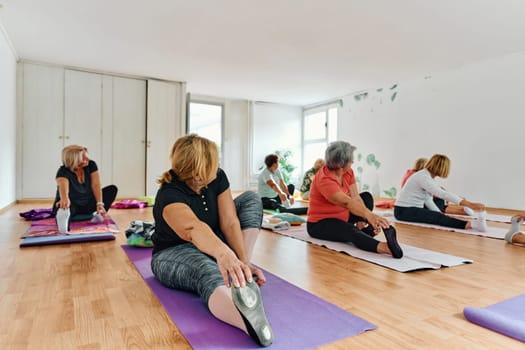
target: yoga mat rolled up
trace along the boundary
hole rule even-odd
[[[494,331],[524,342],[525,342],[525,294],[521,295],[493,305],[484,308],[474,307],[464,307],[464,316],[471,322]]]
[[[274,341],[269,349],[310,349],[355,335],[365,331],[375,329],[375,325],[313,295],[264,270],[267,281],[261,290],[266,313],[274,332]],[[150,267],[151,257],[151,249],[122,246],[126,253],[146,282],[155,294],[183,335],[194,349],[259,349],[260,347],[245,333],[213,317],[200,298],[193,294],[166,288],[154,277]]]

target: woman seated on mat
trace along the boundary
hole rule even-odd
[[[265,162],[266,168],[258,175],[258,193],[261,197],[262,203],[264,209],[275,210],[277,209],[281,212],[288,212],[299,215],[306,214],[307,208],[288,208],[295,203],[293,195],[296,187],[292,184],[286,185],[279,169],[279,156],[275,154],[270,154],[265,157]]]
[[[302,199],[307,200],[309,199],[310,191],[311,184],[315,175],[320,168],[325,165],[325,163],[324,159],[317,159],[314,164],[313,167],[306,171],[304,175],[302,184],[300,188],[301,195]]]
[[[102,218],[106,214],[116,197],[117,193],[117,187],[112,185],[102,188],[98,168],[95,162],[89,159],[87,148],[82,146],[74,145],[68,145],[62,151],[62,160],[63,164],[58,170],[56,176],[57,189],[56,196],[53,206],[53,212],[56,216],[57,225],[60,232],[64,233],[68,231],[69,223],[69,219],[74,216],[80,214],[94,215],[94,218]]]
[[[515,244],[525,245],[525,232],[520,231],[520,226],[525,219],[525,212],[519,214],[512,217],[511,222],[512,226],[508,233],[506,234],[505,239],[508,243]]]
[[[487,231],[485,206],[481,203],[477,203],[471,202],[441,188],[434,180],[435,176],[445,178],[449,175],[450,167],[450,161],[447,156],[439,154],[435,154],[426,163],[423,169],[410,176],[395,202],[394,213],[395,218],[399,220],[424,223],[460,229],[473,229],[483,232]],[[471,209],[474,211],[479,211],[477,220],[471,221],[462,220],[450,217],[444,214],[434,203],[433,196]]]
[[[317,173],[312,183],[310,191],[310,202],[308,211],[307,230],[309,235],[315,238],[340,242],[351,242],[358,248],[363,250],[391,255],[395,258],[403,257],[403,252],[397,241],[395,229],[389,224],[388,220],[371,212],[373,208],[373,196],[367,192],[359,194],[357,188],[353,171],[351,168],[355,147],[344,141],[331,142],[326,150],[325,155],[326,164]],[[372,237],[381,232],[382,228],[387,242],[380,242]]]
[[[439,209],[442,213],[456,215],[467,215],[472,216],[474,215],[474,211],[468,207],[460,206],[461,205],[450,204],[443,199],[434,196],[433,200],[435,204]],[[408,178],[414,174],[418,171],[423,169],[427,161],[427,158],[418,158],[413,165],[412,169],[407,170],[402,180],[401,188],[403,188]]]
[[[425,164],[426,163],[428,159],[426,158],[418,158],[414,163],[412,169],[408,169],[405,173],[402,180],[401,184],[401,188],[403,188],[406,182],[410,176],[414,174],[418,171],[424,168]]]
[[[152,237],[154,245],[151,267],[156,278],[167,287],[197,293],[207,306],[213,316],[245,332],[261,345],[267,346],[272,343],[273,333],[264,311],[259,287],[265,283],[265,277],[262,271],[250,263],[253,248],[257,238],[262,220],[262,208],[260,199],[256,193],[247,191],[233,199],[226,174],[218,166],[218,153],[216,144],[205,138],[192,134],[178,138],[171,151],[171,169],[163,174],[159,181],[161,185],[157,193],[153,210],[153,215],[156,225],[156,230]]]

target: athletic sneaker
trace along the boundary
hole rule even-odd
[[[237,288],[233,286],[231,287],[232,293],[232,297],[234,304],[240,313],[250,335],[256,342],[265,347],[271,345],[273,341],[273,332],[265,314],[261,296],[260,290],[254,279],[251,283],[246,283],[245,287]]]

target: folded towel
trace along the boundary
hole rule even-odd
[[[289,229],[291,225],[290,223],[286,221],[282,221],[275,223],[271,223],[270,220],[266,219],[263,219],[262,226],[263,228],[272,230],[276,231],[277,230],[285,230]]]

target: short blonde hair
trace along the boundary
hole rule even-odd
[[[437,176],[443,178],[448,177],[450,169],[450,160],[447,156],[440,154],[435,154],[429,159],[425,165],[425,167],[433,176]]]
[[[321,158],[318,158],[314,163],[313,169],[316,174],[318,170],[325,165],[325,160]]]
[[[70,145],[63,148],[62,153],[62,159],[63,165],[67,168],[72,171],[76,170],[79,166],[83,159],[82,153],[87,152],[87,148],[83,146],[75,145]]]
[[[217,145],[213,142],[196,134],[189,134],[179,138],[173,145],[170,157],[173,171],[181,181],[188,181],[197,177],[204,181],[208,179],[210,175],[217,172],[219,166]],[[171,182],[172,178],[168,170],[157,181],[161,184]]]
[[[427,158],[418,158],[415,162],[412,169],[414,171],[418,171],[424,168],[427,161]]]

